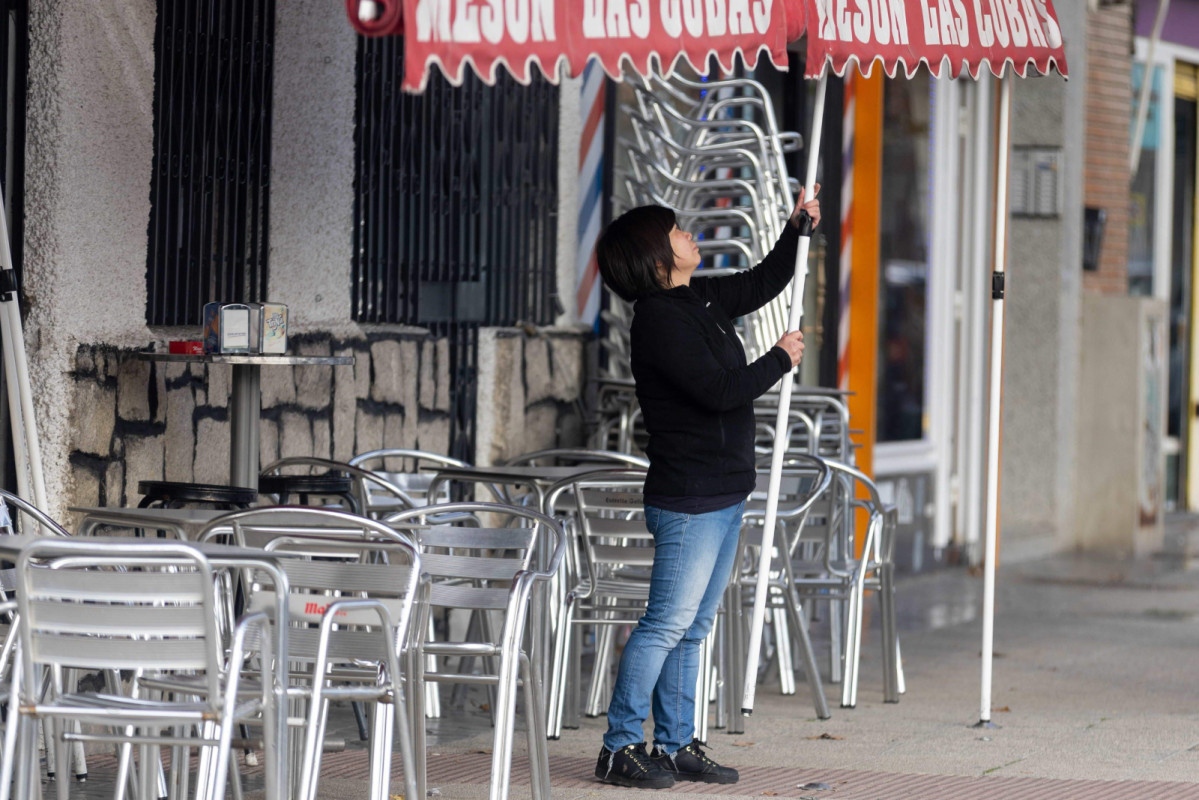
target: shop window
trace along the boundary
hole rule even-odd
[[[932,171],[931,152],[932,89],[927,72],[922,70],[913,79],[886,82],[884,102],[880,235],[880,262],[879,348],[877,440],[881,443],[924,439],[927,302]]]
[[[154,140],[147,273],[147,323],[154,325],[199,325],[204,303],[211,301],[240,302],[264,300],[267,281],[269,189],[275,0],[159,0],[155,44]]]

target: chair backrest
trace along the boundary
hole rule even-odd
[[[292,628],[288,635],[289,660],[311,662],[318,657],[321,624],[332,605],[336,624],[329,633],[328,652],[336,661],[386,661],[388,654],[382,650],[384,640],[378,633],[382,621],[377,608],[336,609],[335,602],[353,599],[370,599],[385,609],[392,628],[391,651],[397,656],[410,634],[414,605],[420,595],[421,560],[415,545],[396,536],[390,540],[340,540],[319,536],[281,535],[267,544],[266,550],[291,555],[279,562],[287,578],[289,618]],[[276,588],[269,577],[258,573],[249,585],[248,610],[270,612],[277,604]]]
[[[628,468],[593,471],[556,484],[547,494],[547,507],[556,508],[573,506],[571,531],[575,534],[576,557],[581,556],[582,565],[577,580],[585,585],[582,590],[585,597],[593,591],[598,580],[611,578],[626,567],[647,567],[652,565],[654,552],[653,536],[647,530],[644,515],[644,482],[648,470]]]
[[[35,665],[96,669],[132,669],[206,671],[210,703],[219,702],[222,643],[219,633],[213,571],[206,557],[191,544],[170,541],[127,544],[90,540],[47,539],[26,545],[18,559],[18,600],[21,653],[24,675],[23,691],[32,686],[36,694]]]
[[[787,552],[793,556],[800,541],[823,541],[829,535],[830,527],[823,526],[816,532],[808,524],[813,509],[821,499],[827,496],[833,480],[833,473],[828,463],[823,459],[805,454],[790,454],[784,463],[780,473],[779,498],[776,517],[778,528],[786,533]],[[756,484],[743,515],[743,520],[750,526],[763,524],[771,474],[769,456],[758,460]],[[750,544],[760,543],[760,535],[748,539]]]
[[[0,489],[0,535],[9,535],[21,533],[41,534],[69,538],[71,534],[46,513],[14,493]],[[0,601],[5,601],[16,587],[16,571],[14,567],[0,568]],[[34,524],[27,527],[23,521],[22,515],[32,520]],[[9,512],[10,505],[16,513]]]
[[[549,579],[558,569],[563,557],[564,536],[561,524],[532,509],[502,504],[473,502],[440,504],[394,514],[386,518],[386,524],[415,538],[420,547],[422,571],[432,579],[429,603],[434,607],[501,610],[509,607],[514,591],[528,593],[528,581]],[[475,527],[462,518],[460,524],[430,524],[429,517],[445,519],[446,515],[507,519],[511,521],[506,527]]]
[[[628,453],[608,450],[597,450],[577,448],[552,448],[519,455],[504,462],[504,466],[524,466],[528,465],[545,466],[573,466],[595,464],[599,469],[604,465],[640,467],[646,469],[649,465],[648,459]]]
[[[403,490],[413,503],[407,507],[414,507],[432,502],[449,502],[449,484],[444,484],[444,489],[437,498],[428,498],[427,494],[436,473],[421,470],[423,465],[433,465],[447,467],[466,467],[471,466],[468,462],[435,453],[420,450],[397,448],[389,448],[366,452],[353,457],[348,464],[369,471]],[[373,505],[380,505],[375,487],[372,483],[366,487],[371,496]],[[390,511],[402,510],[392,507]]]
[[[262,469],[261,475],[283,474],[284,470],[301,470],[339,473],[348,477],[352,483],[352,490],[360,509],[365,513],[370,509],[372,497],[378,505],[379,497],[386,497],[390,501],[388,510],[393,511],[399,508],[413,508],[423,504],[401,486],[394,483],[385,476],[353,464],[315,457],[288,457],[273,462]]]
[[[276,538],[288,536],[315,536],[359,541],[368,540],[392,541],[404,543],[410,541],[385,524],[369,518],[334,509],[299,506],[274,506],[232,512],[213,519],[197,534],[196,541],[222,541],[239,546],[265,548]]]

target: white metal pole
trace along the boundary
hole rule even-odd
[[[1000,81],[1000,104],[997,148],[998,158],[995,217],[994,257],[992,283],[992,306],[990,364],[987,493],[987,515],[985,535],[983,621],[980,716],[979,726],[990,725],[991,710],[995,580],[999,507],[1000,446],[1006,240],[1006,227],[1008,212],[1008,173],[1012,77],[1006,74]]]
[[[0,193],[0,285],[0,334],[3,338],[3,350],[15,457],[17,462],[18,493],[40,508],[46,508],[44,481],[23,335],[12,264],[6,212],[2,193]],[[2,285],[6,280],[10,285]]]
[[[761,549],[751,622],[741,712],[748,717],[753,709],[771,561],[781,479],[782,464],[787,444],[789,409],[794,380],[794,370],[789,370],[783,377],[781,384]],[[819,156],[827,83],[827,70],[819,79],[814,101],[812,134],[808,141],[808,152],[804,196],[806,201],[812,198]],[[798,330],[802,319],[804,292],[808,270],[807,264],[811,240],[810,235],[801,235],[798,243],[787,332]]]

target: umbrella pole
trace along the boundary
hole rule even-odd
[[[761,548],[751,621],[741,712],[746,716],[752,714],[755,696],[765,609],[781,479],[782,464],[787,445],[789,409],[794,380],[794,369],[784,375],[781,383]],[[799,330],[803,312],[803,301],[811,239],[811,225],[801,224],[792,289],[792,295],[787,331]],[[827,84],[827,71],[819,80],[815,96],[812,134],[809,140],[804,197],[810,199],[813,192],[819,155]]]
[[[46,508],[44,481],[22,326],[17,298],[16,277],[12,267],[11,252],[3,197],[0,193],[0,336],[3,340],[4,367],[8,394],[19,495],[40,508]]]
[[[983,637],[982,641],[980,719],[978,726],[989,727],[991,723],[995,577],[996,570],[999,508],[1000,447],[1006,244],[1006,228],[1008,212],[1008,173],[1012,79],[1010,75],[1000,79],[1000,103],[998,133],[998,161],[995,216],[990,362],[987,490],[986,494],[987,512],[985,535],[983,616]]]

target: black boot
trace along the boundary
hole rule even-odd
[[[668,788],[674,785],[675,778],[647,755],[645,742],[626,746],[614,752],[602,746],[599,756],[595,773],[596,777],[605,782],[628,787],[654,789]]]
[[[733,768],[721,766],[706,756],[702,749],[703,745],[698,738],[669,756],[656,745],[650,759],[673,776],[677,780],[682,780],[721,784],[733,784],[739,780],[738,772]]]

